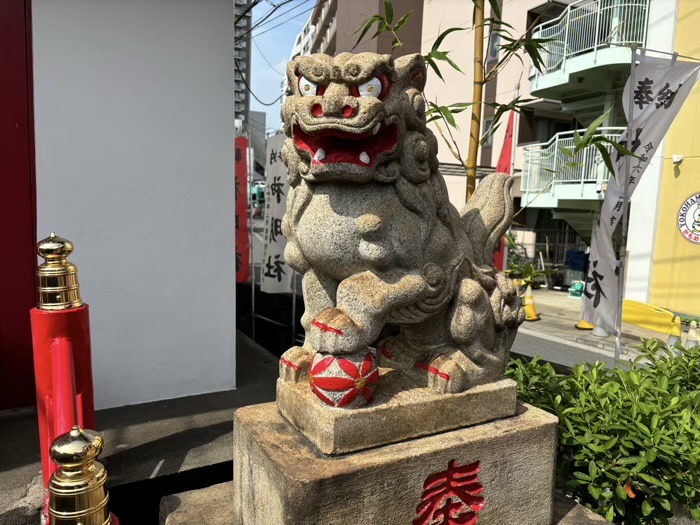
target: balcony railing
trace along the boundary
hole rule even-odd
[[[566,155],[562,148],[574,149],[573,131],[557,133],[549,142],[524,147],[524,166],[521,187],[523,193],[536,193],[546,191],[554,191],[557,185],[564,184],[568,185],[581,184],[582,190],[585,183],[603,183],[608,181],[609,173],[597,149],[590,146],[572,157]],[[602,135],[612,140],[618,141],[625,128],[614,127],[598,128],[596,135]],[[586,130],[578,130],[578,134],[582,135]],[[613,150],[609,145],[608,150]]]
[[[332,37],[336,30],[337,24],[336,16],[334,15],[329,25],[328,31],[327,35],[328,33],[329,38],[333,38]]]
[[[595,52],[612,44],[645,46],[646,39],[650,0],[578,0],[567,7],[559,17],[536,27],[533,38],[552,40],[543,45],[548,52],[543,53],[544,69],[539,75],[550,73],[564,67],[568,59],[586,53]]]

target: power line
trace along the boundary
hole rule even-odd
[[[257,28],[261,28],[282,17],[286,15],[292,11],[307,4],[310,0],[303,0],[298,4],[297,4],[286,11],[268,20],[263,24],[259,24]],[[319,0],[314,0],[314,5],[307,10],[313,10],[316,6],[316,2]],[[320,0],[321,5],[325,0]]]
[[[288,0],[276,6],[276,7],[265,15],[262,19],[257,21],[251,28],[242,35],[239,35],[237,42],[239,42],[246,37],[253,38],[248,36],[253,32],[253,30],[261,28],[278,19],[286,15],[292,11],[306,4],[310,0],[302,0],[300,3],[293,6],[289,9],[272,18],[269,18],[274,12],[277,8],[284,6],[293,0]]]
[[[276,99],[272,102],[268,103],[261,101],[252,90],[248,83],[246,78],[239,66],[238,60],[234,56],[234,62],[236,70],[241,74],[241,78],[247,89],[257,102],[264,106],[271,106],[277,103],[284,95],[284,94],[281,95]]]
[[[270,13],[264,19],[259,21],[248,30],[236,39],[235,44],[247,38],[252,39],[258,35],[251,35],[254,29],[259,29],[288,14],[292,11],[306,4],[309,0],[303,0],[302,2],[292,7],[286,11],[273,18],[267,20]],[[315,3],[312,7],[284,21],[294,20],[293,19],[314,9],[316,6]],[[271,29],[277,27],[283,24],[279,24]],[[258,33],[261,34],[268,30]],[[279,4],[281,6],[286,4]]]
[[[258,51],[262,57],[263,59],[272,70],[276,73],[280,75],[284,76],[284,74],[278,71],[268,60],[265,56],[255,40],[253,38],[252,41]]]
[[[278,24],[266,30],[256,34],[251,38],[255,38],[280,26],[308,12],[313,10],[316,7],[314,6]]]
[[[252,24],[250,28],[236,39],[235,42],[236,44],[252,33],[252,31],[264,24],[265,21],[281,7],[295,0],[284,0],[283,2],[275,6],[262,16],[262,18],[253,24]],[[288,12],[299,6],[293,6]]]
[[[245,16],[258,4],[263,0],[253,0],[248,6],[234,21],[234,26]]]

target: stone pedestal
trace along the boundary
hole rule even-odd
[[[234,415],[234,525],[426,525],[440,519],[432,512],[449,512],[453,523],[478,523],[482,525],[551,525],[553,517],[553,487],[558,418],[531,406],[519,404],[515,416],[474,426],[337,456],[326,456],[319,451],[279,413],[276,402],[239,409]],[[371,433],[373,428],[364,428],[364,432]]]
[[[454,429],[512,416],[516,413],[517,383],[509,379],[478,386],[457,394],[439,394],[428,388],[415,386],[410,378],[394,370],[382,368],[380,372],[380,384],[371,403],[366,407],[348,410],[328,407],[317,399],[306,381],[294,383],[277,380],[277,404],[282,415],[308,439],[321,452],[329,455],[352,452]]]

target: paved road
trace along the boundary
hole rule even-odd
[[[520,327],[511,352],[531,357],[539,356],[548,361],[571,368],[574,364],[599,361],[605,362],[611,368],[614,364],[614,359],[612,353],[593,347],[532,331],[525,327]],[[633,354],[622,354],[622,360],[628,360]]]

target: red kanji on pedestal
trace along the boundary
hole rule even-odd
[[[416,510],[418,517],[413,520],[413,525],[474,525],[477,521],[476,513],[484,507],[484,498],[477,495],[483,492],[483,487],[478,481],[478,473],[480,469],[479,461],[460,467],[455,467],[455,460],[449,460],[448,470],[429,476],[424,483],[424,489],[421,501]]]

